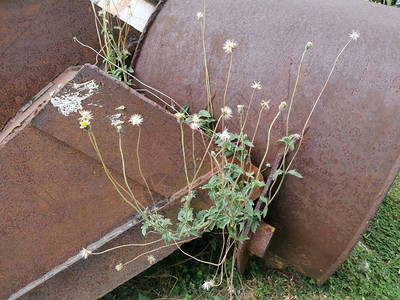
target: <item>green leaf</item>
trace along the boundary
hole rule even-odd
[[[166,244],[169,244],[171,239],[169,232],[165,232],[162,234],[162,238],[165,240]]]
[[[272,179],[274,181],[276,180],[278,176],[283,174],[283,171],[280,169],[276,169],[278,170],[275,170],[273,174]]]
[[[211,116],[208,111],[204,110],[201,110],[196,114],[200,117],[211,118]]]
[[[149,225],[146,221],[144,224],[143,222],[142,229],[142,235],[145,236],[148,228],[149,226]]]
[[[180,113],[187,114],[187,113],[189,109],[189,104],[187,104],[183,106],[179,111]]]
[[[303,178],[301,174],[299,173],[294,169],[292,170],[290,170],[286,172],[286,173],[294,176],[299,178]]]

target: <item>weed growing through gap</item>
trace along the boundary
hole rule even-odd
[[[82,248],[81,257],[86,258],[91,255],[98,255],[123,247],[133,247],[146,246],[164,240],[166,245],[143,253],[129,261],[120,263],[115,266],[116,271],[122,271],[125,266],[146,255],[149,264],[154,264],[156,260],[152,253],[171,245],[175,246],[192,259],[215,267],[215,272],[212,278],[206,278],[202,286],[205,291],[221,285],[225,279],[230,299],[237,295],[234,285],[235,267],[238,245],[249,239],[244,229],[247,225],[253,233],[267,213],[269,204],[274,200],[287,174],[302,178],[299,172],[290,168],[299,150],[310,119],[328,83],[340,56],[350,43],[358,39],[359,33],[354,31],[349,35],[349,39],[337,56],[320,93],[316,99],[300,133],[291,132],[289,126],[291,113],[302,66],[306,53],[311,49],[312,43],[308,42],[305,46],[299,63],[296,80],[290,99],[281,102],[276,110],[272,111],[269,102],[260,100],[258,120],[251,138],[245,134],[250,110],[258,91],[262,89],[261,83],[255,82],[249,85],[251,92],[248,103],[239,104],[234,112],[232,108],[226,105],[226,99],[235,49],[240,46],[233,40],[227,40],[221,48],[229,58],[227,77],[219,116],[217,119],[211,97],[210,83],[205,50],[205,11],[196,14],[201,26],[201,36],[204,55],[206,98],[207,109],[190,115],[187,106],[176,109],[176,101],[164,94],[142,83],[152,95],[155,95],[174,111],[180,131],[180,143],[186,184],[185,193],[180,200],[182,204],[175,222],[159,213],[148,184],[142,170],[140,149],[141,125],[145,121],[140,114],[133,114],[128,121],[137,129],[135,154],[139,173],[153,202],[153,208],[143,206],[128,183],[122,143],[123,131],[122,125],[117,126],[119,145],[124,183],[117,182],[105,164],[94,133],[91,127],[93,116],[89,111],[81,111],[79,121],[81,128],[87,131],[90,140],[103,166],[104,172],[121,198],[143,218],[142,232],[145,237],[149,231],[156,232],[161,236],[158,240],[145,244],[136,244],[124,245],[98,253]],[[182,249],[181,244],[216,229],[222,233],[222,248],[217,261],[205,261],[193,256]],[[274,116],[269,126],[262,158],[257,167],[252,165],[251,152],[262,114],[270,113]],[[192,129],[192,141],[195,131],[202,131],[208,135],[208,141],[204,138],[205,150],[200,161],[190,161],[186,149],[185,125]],[[275,141],[282,146],[282,159],[272,166],[265,161],[271,148],[271,132],[285,109],[287,111],[284,120],[284,136]],[[195,211],[192,204],[199,189],[207,190],[212,205],[207,209]],[[211,162],[214,173],[208,183],[199,187],[195,185],[207,156]],[[109,57],[109,52],[102,49],[101,53],[97,52],[113,70],[119,70],[127,78],[138,80],[114,60],[115,57]],[[225,125],[225,120],[236,118],[240,129],[238,133],[229,132]],[[261,173],[265,167],[273,167],[269,180],[264,180]],[[254,201],[257,197],[264,204],[256,209]],[[188,163],[194,163],[194,174],[189,174]],[[114,39],[111,38],[103,47],[109,46]],[[292,152],[290,160],[285,159]]]
[[[108,11],[111,5],[115,5],[109,1],[111,0],[102,0],[103,9],[99,10],[97,14],[93,1],[92,4],[93,13],[94,11],[95,22],[100,48],[99,52],[103,55],[103,59],[102,63],[106,72],[112,76],[124,82],[128,85],[132,86],[132,81],[128,74],[133,73],[133,69],[129,66],[128,66],[126,61],[131,54],[128,49],[128,46],[130,41],[129,26],[118,18],[114,18]],[[134,11],[135,7],[131,9],[131,13]],[[138,4],[135,1],[135,6]]]

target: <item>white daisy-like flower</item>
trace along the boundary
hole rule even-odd
[[[309,49],[313,46],[313,43],[312,42],[308,42],[305,47],[307,51]]]
[[[264,109],[269,109],[270,107],[270,101],[268,101],[262,100],[261,103],[261,107]]]
[[[201,118],[196,114],[195,113],[192,117],[192,121],[195,123],[200,123],[201,122]]]
[[[360,33],[358,31],[354,31],[354,29],[350,35],[349,33],[349,37],[350,39],[355,41],[360,37]]]
[[[190,126],[192,130],[198,130],[200,127],[199,123],[193,122],[189,124],[191,125]]]
[[[251,88],[261,90],[262,88],[261,83],[259,82],[255,82],[255,80],[251,86]]]
[[[268,168],[272,166],[271,165],[270,163],[266,163],[266,165],[264,165]]]
[[[197,19],[199,20],[203,18],[204,17],[204,13],[202,12],[198,12],[197,15]]]
[[[183,113],[179,112],[175,114],[175,115],[177,119],[178,123],[182,123],[182,120],[183,122],[185,116],[184,115]]]
[[[79,111],[79,114],[82,116],[78,119],[81,121],[85,120],[89,121],[89,120],[93,119],[93,117],[90,111],[86,110],[81,110],[83,111]]]
[[[282,111],[286,108],[287,104],[284,100],[283,103],[282,101],[278,108],[280,112],[281,111]]]
[[[232,109],[230,107],[226,106],[222,108],[221,107],[221,112],[224,119],[228,119],[232,117]]]
[[[230,139],[230,135],[226,128],[225,128],[222,133],[219,134],[219,138],[220,138],[225,142]]]
[[[135,126],[135,125],[140,126],[140,125],[143,121],[143,120],[142,116],[138,114],[135,114],[131,116],[129,120],[130,123]]]
[[[215,284],[214,280],[208,280],[210,281],[205,281],[202,286],[203,289],[207,291],[208,291],[215,286]]]
[[[233,40],[228,40],[224,43],[223,48],[223,50],[227,53],[232,53],[235,48],[237,47],[237,43]]]
[[[90,257],[88,256],[92,254],[92,251],[88,250],[89,249],[82,248],[81,252],[80,250],[80,254],[84,259],[88,259],[86,258]]]
[[[83,120],[79,122],[81,130],[82,129],[88,129],[91,123],[89,120],[83,119],[85,120]]]
[[[148,257],[147,255],[147,261],[148,261],[150,265],[152,265],[156,263],[156,259],[153,255],[149,255]]]
[[[124,267],[122,263],[119,263],[119,264],[115,266],[115,270],[119,272],[120,271],[122,271]]]

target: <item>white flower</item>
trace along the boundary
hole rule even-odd
[[[313,46],[313,43],[312,42],[308,42],[305,47],[307,51],[309,49]]]
[[[79,114],[82,116],[78,119],[81,121],[85,121],[84,120],[88,121],[92,119],[93,119],[93,117],[90,111],[86,110],[81,110],[83,111],[79,111]]]
[[[200,127],[199,123],[193,122],[189,124],[191,125],[190,126],[192,130],[198,130]]]
[[[124,267],[122,263],[119,263],[119,264],[115,266],[115,270],[118,271],[124,270],[123,269]]]
[[[240,113],[238,114],[243,113],[243,111],[244,105],[237,105],[238,113]]]
[[[222,133],[219,134],[219,138],[221,138],[224,142],[230,139],[230,135],[226,128],[225,128]]]
[[[203,18],[204,16],[203,12],[198,12],[197,15],[197,19],[199,20]]]
[[[117,127],[117,131],[120,135],[122,132],[122,126],[120,125],[115,126]]]
[[[149,255],[147,258],[147,260],[149,263],[151,265],[155,263],[156,263],[156,259],[153,255]]]
[[[202,286],[203,289],[207,291],[209,291],[213,286],[214,288],[215,284],[214,280],[208,280],[210,281],[205,281]]]
[[[251,88],[261,90],[262,88],[261,83],[259,82],[253,82],[253,85],[252,83]]]
[[[286,108],[287,104],[284,100],[283,103],[282,101],[278,108],[280,112],[281,111],[282,111]]]
[[[182,123],[182,122],[184,118],[185,117],[183,113],[179,112],[175,114],[175,115],[177,119],[178,123]]]
[[[201,118],[196,114],[195,113],[192,117],[192,121],[195,123],[200,123],[201,122]]]
[[[354,31],[354,29],[350,35],[349,33],[349,37],[350,39],[355,41],[360,37],[360,33],[358,31]]]
[[[264,109],[269,109],[270,107],[270,101],[268,101],[262,100],[261,103],[261,107]]]
[[[80,128],[83,129],[88,129],[90,125],[90,121],[85,119],[81,121],[80,122]]]
[[[142,116],[138,114],[135,114],[131,116],[129,120],[130,123],[135,126],[135,125],[140,126],[140,125],[143,121],[143,120]]]
[[[224,49],[226,53],[232,53],[235,48],[237,47],[237,43],[233,40],[228,40],[224,43],[223,47],[223,51]]]
[[[266,167],[268,168],[272,166],[271,165],[270,163],[266,163]]]
[[[87,249],[83,248],[82,249],[80,252],[80,255],[85,259],[87,259],[89,255],[93,254],[91,253],[93,252]]]
[[[232,109],[230,107],[226,106],[222,108],[221,107],[221,112],[223,117],[225,118],[223,119],[227,119],[231,118],[232,114]]]

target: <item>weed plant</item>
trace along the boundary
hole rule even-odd
[[[180,200],[182,204],[175,221],[160,214],[153,198],[153,207],[144,207],[129,185],[126,174],[123,144],[123,124],[116,124],[124,182],[117,182],[104,162],[95,133],[91,127],[93,117],[90,111],[80,111],[79,123],[82,129],[87,131],[91,143],[96,151],[107,177],[122,199],[143,219],[142,232],[144,236],[150,231],[159,233],[161,240],[176,247],[188,257],[204,265],[197,270],[209,269],[206,279],[201,271],[199,280],[194,283],[201,289],[208,291],[219,286],[222,294],[230,298],[243,298],[243,281],[235,270],[237,251],[240,244],[249,239],[245,229],[249,228],[254,233],[267,213],[269,204],[275,199],[287,175],[301,178],[300,172],[290,168],[301,146],[306,128],[338,62],[339,58],[351,42],[356,41],[360,33],[353,31],[334,61],[330,72],[320,92],[316,99],[300,133],[291,132],[290,118],[303,63],[307,52],[313,47],[311,42],[306,43],[299,61],[297,76],[289,102],[281,102],[276,108],[271,108],[269,102],[259,101],[259,110],[258,121],[251,138],[245,134],[250,109],[258,92],[262,87],[260,82],[249,84],[249,103],[238,104],[236,113],[226,104],[232,66],[234,62],[234,53],[238,45],[233,39],[228,39],[221,47],[227,57],[228,70],[222,101],[223,105],[218,114],[211,100],[211,88],[205,49],[205,9],[197,14],[200,25],[205,72],[205,85],[207,97],[205,103],[207,109],[190,115],[187,107],[176,106],[178,102],[157,90],[145,85],[146,89],[163,101],[174,112],[180,131],[180,144],[182,151],[183,168],[186,182],[185,193]],[[119,50],[121,35],[116,42],[108,29],[111,21],[104,21],[107,16],[103,13],[102,31],[104,42],[98,55],[103,58],[109,73],[115,76],[120,73],[125,82],[137,79],[124,68],[124,56]],[[189,239],[201,236],[218,229],[220,240],[220,254],[203,258],[186,251],[181,245]],[[261,116],[271,111],[273,115],[266,137],[261,162],[256,166],[252,165],[251,152]],[[276,164],[271,166],[266,159],[274,143],[271,133],[279,117],[284,120],[284,132],[282,137],[275,142],[282,151],[282,157]],[[139,173],[151,197],[151,191],[142,170],[140,149],[141,125],[145,121],[140,114],[133,114],[128,121],[137,129],[135,138],[137,142],[135,153]],[[192,138],[196,130],[208,135],[208,141],[204,139],[204,151],[199,162],[190,161],[188,153],[194,153],[195,149],[185,149],[187,145],[186,140]],[[212,204],[208,209],[194,211],[192,204],[199,189],[207,190]],[[211,162],[212,178],[202,186],[197,185],[199,173],[207,157]],[[231,134],[226,127],[225,121],[234,117],[239,126],[239,132]],[[122,271],[125,266],[135,261],[138,257],[126,262],[122,262],[115,266],[116,271]],[[88,249],[83,249],[80,253],[84,259],[91,255],[100,254]],[[155,249],[147,253],[149,264],[155,263],[155,257],[150,253],[159,250]],[[271,170],[267,179],[263,179],[262,172],[268,167],[267,163]],[[184,126],[189,126],[192,131],[192,137],[185,136]],[[189,173],[188,163],[194,164],[194,171]],[[128,245],[136,247],[147,247],[149,243],[138,245]],[[259,205],[256,206],[255,198],[259,198]],[[286,109],[286,117],[281,116]],[[120,33],[124,27],[118,27]],[[96,17],[97,24],[101,21]],[[291,152],[291,158],[286,158]]]

